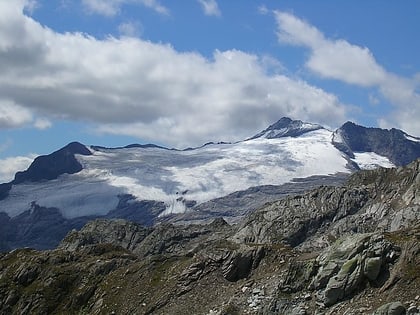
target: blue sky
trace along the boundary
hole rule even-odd
[[[153,143],[180,148],[200,145],[209,141],[237,141],[251,136],[283,116],[321,124],[335,129],[349,119],[366,126],[402,129],[415,136],[420,136],[420,21],[420,0],[395,1],[332,1],[184,0],[180,1],[158,0],[11,0],[0,2],[0,163],[0,180],[5,180],[18,169],[26,168],[35,155],[49,153],[72,141],[105,146],[120,146],[132,143]]]

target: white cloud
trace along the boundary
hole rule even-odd
[[[169,15],[170,13],[169,9],[166,7],[160,4],[159,1],[155,0],[138,0],[138,2],[149,8],[150,8],[159,13],[163,15]]]
[[[120,11],[122,6],[126,4],[140,4],[153,10],[160,14],[167,15],[169,14],[169,10],[164,6],[160,4],[157,0],[82,0],[82,3],[89,12],[111,17],[117,15]]]
[[[27,124],[32,121],[33,117],[31,111],[22,106],[18,105],[13,102],[8,100],[4,100],[0,99],[0,129],[11,128],[21,127]]]
[[[420,116],[420,96],[416,89],[416,83],[414,79],[407,79],[388,72],[376,61],[372,53],[368,48],[354,45],[342,39],[334,40],[326,38],[317,28],[289,13],[276,11],[275,15],[278,26],[278,37],[280,42],[293,45],[307,47],[311,52],[305,66],[319,76],[339,80],[351,84],[367,88],[377,88],[384,98],[396,107],[391,117],[383,117],[381,121],[391,120],[400,127],[415,134],[420,134],[420,126],[417,122]]]
[[[34,127],[38,129],[43,130],[50,128],[52,126],[52,122],[49,120],[45,118],[37,118],[34,123]]]
[[[34,14],[32,13],[40,6],[37,0],[25,0],[25,3],[24,10],[30,14]]]
[[[120,34],[120,35],[124,36],[133,37],[137,37],[141,35],[142,31],[142,26],[140,22],[136,21],[134,22],[126,22],[122,23],[118,26],[118,30]]]
[[[375,85],[384,80],[386,74],[383,68],[377,64],[372,54],[368,48],[353,45],[343,40],[329,40],[315,27],[289,13],[276,11],[275,14],[278,26],[278,37],[281,42],[310,48],[312,52],[306,65],[312,71],[324,77],[341,80],[347,83],[365,86],[370,86]]]
[[[0,159],[0,166],[1,164],[0,173],[0,183],[4,183],[9,182],[14,179],[14,176],[16,172],[26,170],[32,162],[36,156],[35,154],[32,154],[28,156],[23,156],[11,157],[3,159]]]
[[[121,0],[82,0],[83,5],[84,5],[89,12],[98,14],[106,16],[113,16],[119,13],[120,7],[123,1]]]
[[[270,13],[269,9],[265,6],[267,5],[262,4],[264,5],[260,5],[258,8],[258,13],[262,15],[266,15]]]
[[[198,0],[198,1],[201,5],[205,15],[212,16],[221,16],[221,13],[217,3],[216,0]]]
[[[53,118],[93,122],[101,132],[134,135],[144,140],[163,143],[179,147],[198,145],[211,140],[239,140],[250,136],[281,117],[286,116],[326,124],[343,122],[346,117],[345,106],[333,95],[302,81],[290,78],[278,72],[274,73],[266,71],[267,58],[235,50],[215,51],[211,59],[197,53],[177,51],[169,45],[154,43],[137,38],[127,37],[99,40],[84,34],[76,33],[56,33],[23,14],[16,1],[0,2],[0,96],[13,102],[3,116],[8,117],[4,121],[15,126],[33,122],[32,112],[38,117]]]

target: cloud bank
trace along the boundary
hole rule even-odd
[[[396,123],[402,128],[414,134],[420,134],[420,125],[418,121],[420,114],[420,95],[416,89],[420,89],[420,83],[414,79],[407,79],[386,71],[375,59],[372,53],[368,48],[354,45],[342,39],[334,40],[326,38],[317,28],[289,13],[276,11],[275,16],[278,27],[278,38],[280,42],[292,45],[306,47],[311,51],[305,66],[314,73],[324,78],[339,80],[346,83],[367,88],[376,87],[382,96],[395,106],[394,111],[391,118],[385,117],[380,118],[378,122],[384,127],[395,126]]]
[[[22,127],[31,124],[43,128],[48,127],[56,118],[89,122],[100,132],[135,136],[146,141],[158,142],[179,147],[199,145],[210,140],[239,140],[249,136],[250,130],[259,131],[283,115],[328,125],[332,122],[342,123],[346,116],[346,108],[335,96],[305,82],[267,68],[265,58],[237,50],[216,51],[210,59],[194,52],[177,51],[172,46],[131,37],[97,39],[86,34],[76,33],[58,33],[42,25],[22,12],[26,1],[20,0],[0,1],[0,108],[0,128]],[[153,5],[158,2],[142,0],[143,4]],[[118,5],[123,1],[106,1]]]
[[[0,183],[4,183],[12,181],[14,178],[14,176],[17,171],[21,171],[27,169],[29,166],[33,161],[36,156],[32,154],[33,155],[25,156],[21,156],[13,157],[2,159],[0,159],[0,165],[3,165],[0,169]]]

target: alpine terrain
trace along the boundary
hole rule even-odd
[[[230,224],[239,222],[243,217],[266,203],[322,185],[340,185],[352,173],[360,169],[373,169],[379,166],[386,167],[403,166],[420,157],[420,139],[395,129],[367,128],[348,122],[334,132],[316,124],[283,118],[258,134],[245,140],[233,143],[207,143],[201,147],[182,150],[170,149],[153,145],[141,145],[135,144],[119,148],[109,148],[89,146],[74,142],[49,155],[37,157],[27,170],[16,173],[14,180],[0,185],[0,223],[3,227],[0,232],[0,250],[27,247],[39,249],[48,249],[56,247],[61,239],[72,229],[79,229],[87,222],[96,218],[122,218],[148,226],[161,222],[170,222],[179,224],[206,223],[217,217],[222,217]]]
[[[168,223],[146,226],[120,219],[99,219],[89,222],[80,230],[71,230],[54,250],[41,251],[25,248],[0,254],[0,314],[225,314],[303,314],[364,314],[379,315],[420,314],[420,158],[405,166],[358,171],[348,177],[345,184],[337,186],[323,186],[267,203],[247,215],[233,226],[220,217],[210,223],[181,225]],[[109,166],[111,156],[125,154],[129,157],[145,149],[136,148],[112,150],[98,149],[79,159],[87,166],[87,161]],[[323,139],[327,131],[318,128],[288,142]],[[250,145],[263,147],[276,143],[280,146],[287,147],[285,139],[278,138],[272,143],[265,137]],[[48,217],[41,212],[53,210],[34,207],[28,217]],[[71,186],[74,176],[66,175],[58,183]],[[192,152],[169,152],[181,160]],[[154,148],[144,153],[141,158],[164,151]],[[232,149],[247,146],[246,142],[228,145]],[[345,130],[341,130],[339,144],[346,140]],[[22,184],[12,184],[8,199],[14,196],[14,187]],[[378,154],[368,153],[377,160],[383,160]],[[205,152],[210,148],[205,147],[196,152]],[[42,180],[42,186],[50,185],[48,181]],[[320,140],[321,146],[329,146]]]

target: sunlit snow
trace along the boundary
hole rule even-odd
[[[324,129],[306,133],[296,138],[290,137],[274,139],[257,138],[232,144],[214,144],[191,150],[181,151],[156,148],[136,148],[92,150],[93,156],[76,156],[85,168],[77,174],[60,176],[57,180],[42,183],[17,185],[13,187],[8,198],[2,201],[2,207],[9,215],[14,216],[28,209],[31,202],[36,201],[38,205],[59,208],[65,217],[71,218],[84,215],[105,214],[118,206],[118,194],[131,194],[139,200],[151,200],[162,201],[168,206],[164,214],[185,212],[184,199],[200,203],[254,186],[265,185],[279,185],[290,181],[294,178],[300,178],[315,175],[325,175],[349,171],[346,167],[347,162],[341,153],[331,144],[332,132]]]
[[[411,141],[416,142],[420,142],[420,139],[418,138],[413,137],[409,135],[405,134],[405,138]]]
[[[358,164],[361,169],[374,169],[378,167],[383,167],[388,168],[395,167],[395,165],[386,157],[381,156],[373,152],[363,152],[359,153],[354,153],[355,159],[351,159]]]

